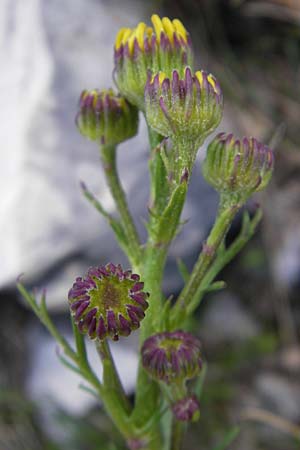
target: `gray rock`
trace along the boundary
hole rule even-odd
[[[262,403],[262,407],[284,418],[292,421],[296,423],[300,420],[300,382],[297,383],[289,377],[266,372],[258,375],[255,381],[255,386],[258,395]]]
[[[210,298],[202,317],[200,332],[204,339],[214,343],[242,341],[256,336],[260,330],[260,326],[252,315],[241,303],[238,298],[227,292],[222,292]]]

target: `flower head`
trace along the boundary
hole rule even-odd
[[[200,350],[200,343],[198,339],[189,333],[182,331],[175,331],[173,332],[163,332],[152,336],[145,340],[142,349],[142,361],[144,369],[148,372],[150,376],[157,380],[165,382],[169,384],[178,381],[192,379],[198,374],[202,366]]]
[[[105,266],[90,268],[84,278],[78,277],[69,292],[68,297],[71,312],[80,331],[88,334],[91,339],[97,338],[102,340],[109,336],[114,340],[118,340],[119,336],[128,336],[131,332],[139,327],[140,322],[145,316],[144,312],[148,306],[146,299],[149,295],[143,291],[143,287],[144,283],[140,281],[140,277],[136,274],[132,274],[130,270],[124,272],[120,265],[110,263]]]
[[[113,89],[100,91],[98,90],[84,90],[80,96],[79,107],[79,111],[76,118],[76,123],[79,130],[82,134],[92,140],[96,140],[105,145],[116,145],[136,135],[138,124],[138,110],[123,97],[119,94],[115,94]]]
[[[114,52],[115,67],[114,71],[116,83],[121,93],[132,103],[144,111],[144,89],[149,71],[155,73],[161,70],[170,76],[173,69],[177,69],[182,76],[185,65],[193,66],[193,55],[189,33],[178,19],[171,20],[166,17],[160,19],[158,15],[153,15],[151,19],[153,27],[149,27],[144,23],[139,23],[135,29],[123,28],[118,32],[115,43]]]
[[[170,136],[175,139],[181,138],[185,138],[193,141],[195,146],[199,146],[207,135],[211,133],[218,125],[222,117],[223,101],[221,90],[219,84],[214,76],[203,71],[197,71],[194,75],[189,67],[187,67],[182,78],[177,70],[173,70],[171,77],[162,72],[157,73],[153,78],[149,77],[146,85],[145,92],[146,118],[148,122],[153,129],[164,136]]]
[[[223,132],[217,135],[208,146],[206,158],[202,167],[203,175],[207,182],[213,186],[217,191],[234,194],[246,200],[252,193],[260,191],[266,187],[271,177],[274,164],[274,158],[272,149],[253,138],[236,139],[231,133],[227,134]]]
[[[177,420],[185,422],[196,421],[199,419],[200,415],[200,408],[198,400],[196,396],[192,395],[193,396],[186,397],[178,401],[172,405],[172,411]]]

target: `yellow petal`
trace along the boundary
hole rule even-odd
[[[203,80],[203,76],[201,71],[197,71],[195,74],[195,75],[197,78],[200,84],[200,86],[202,86]]]
[[[216,90],[216,85],[215,81],[210,73],[207,78],[209,83],[210,83],[214,90],[215,92]]]
[[[162,23],[165,31],[172,44],[173,42],[173,36],[175,29],[172,23],[169,18],[165,17],[162,19]]]
[[[183,37],[184,40],[187,41],[187,32],[181,21],[178,19],[174,19],[173,21],[173,25],[176,31],[179,35]]]
[[[122,42],[121,42],[124,46],[128,40],[129,37],[132,33],[132,29],[128,28],[123,30],[125,31],[124,32],[122,38]]]
[[[133,52],[134,45],[134,41],[136,37],[136,33],[134,30],[134,33],[133,31],[127,41],[128,43],[129,53],[132,54]]]
[[[143,51],[144,49],[144,40],[146,28],[146,24],[142,22],[140,22],[135,31],[135,35],[137,39],[139,46]]]
[[[151,20],[153,24],[156,36],[158,43],[160,43],[160,35],[163,30],[164,32],[164,30],[161,19],[160,19],[158,15],[154,14],[153,16],[152,14]]]
[[[121,46],[124,34],[128,29],[126,28],[121,28],[118,33],[115,40],[115,47],[117,51],[120,47]]]

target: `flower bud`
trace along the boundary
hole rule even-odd
[[[193,421],[194,422],[198,420],[200,416],[200,408],[199,403],[197,397],[194,395],[189,397],[184,398],[178,401],[172,405],[172,411],[175,417],[178,421],[189,422]]]
[[[245,137],[242,140],[234,138],[233,134],[227,134],[223,132],[217,135],[209,145],[207,149],[206,157],[202,167],[203,175],[207,182],[212,185],[219,193],[234,194],[244,202],[250,195],[263,189],[267,186],[272,174],[274,163],[274,158],[272,149],[259,142],[253,137],[249,138]]]
[[[74,317],[75,322],[82,333],[87,333],[91,339],[97,338],[103,341],[107,336],[117,341],[120,336],[127,336],[134,330],[138,328],[148,306],[146,299],[149,295],[143,291],[144,283],[140,281],[140,277],[136,274],[132,274],[130,270],[124,272],[120,265],[110,263],[105,266],[90,268],[84,278],[78,277],[69,292],[68,297],[71,312]]]
[[[114,59],[115,63],[114,74],[116,83],[121,93],[132,103],[144,111],[144,90],[148,72],[155,73],[161,70],[171,77],[172,69],[177,69],[180,75],[183,75],[184,67],[187,65],[193,66],[193,55],[190,37],[183,25],[178,19],[171,20],[166,17],[161,19],[156,15],[152,15],[151,20],[154,27],[150,27],[143,23],[139,23],[137,27],[133,29],[127,28],[122,28],[119,32],[116,38],[114,50]]]
[[[164,332],[156,334],[146,339],[142,347],[142,363],[144,368],[149,374],[153,378],[159,381],[162,381],[168,384],[179,381],[184,381],[196,377],[202,366],[200,351],[200,343],[198,339],[189,333],[182,331],[175,331],[173,332]]]
[[[89,91],[85,90],[81,93],[79,104],[79,111],[76,118],[76,123],[81,134],[92,140],[98,141],[103,145],[116,145],[136,135],[138,126],[138,110],[123,97],[119,94],[115,94],[113,89],[100,91],[94,90]]]
[[[149,124],[155,131],[164,136],[170,136],[175,140],[187,140],[193,143],[193,147],[198,148],[206,136],[210,134],[218,125],[222,117],[223,105],[223,98],[219,84],[214,76],[203,71],[198,71],[193,75],[191,69],[187,66],[182,79],[176,69],[169,78],[164,72],[157,73],[153,78],[149,77],[145,89],[145,97],[146,117]]]

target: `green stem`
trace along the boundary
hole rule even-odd
[[[127,397],[125,393],[118,373],[107,341],[102,341],[96,340],[96,348],[102,362],[103,368],[103,388],[109,391],[114,391],[118,396],[120,402],[126,414],[129,414],[131,410],[131,406]]]
[[[187,315],[191,315],[199,305],[205,293],[215,278],[220,272],[242,249],[254,234],[255,231],[262,217],[262,210],[259,208],[250,222],[247,211],[245,212],[242,226],[240,233],[233,243],[219,255],[215,259],[204,277],[193,299],[187,308]]]
[[[125,195],[118,176],[116,161],[116,147],[112,146],[104,145],[100,147],[101,153],[102,163],[106,178],[108,184],[113,198],[116,204],[127,239],[128,243],[127,250],[128,256],[134,268],[138,268],[140,265],[142,253],[138,234],[131,215],[129,211]]]
[[[180,294],[172,312],[172,323],[174,327],[177,327],[187,315],[187,310],[197,291],[201,283],[216,255],[217,251],[225,236],[232,221],[241,205],[232,205],[225,203],[223,198],[221,196],[219,211],[215,223],[205,244],[204,245],[187,283]]]
[[[186,425],[183,423],[174,419],[173,420],[172,424],[171,441],[171,450],[180,450],[182,445],[183,439],[186,429]]]

